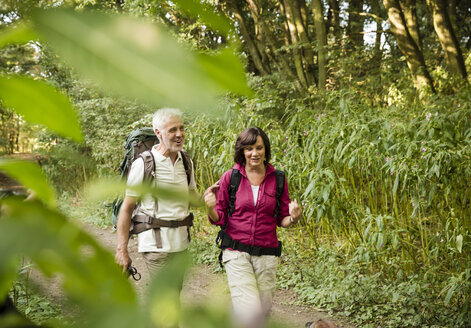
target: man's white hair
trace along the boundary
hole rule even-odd
[[[161,131],[163,128],[166,122],[172,117],[177,117],[181,119],[182,117],[182,113],[179,109],[169,108],[161,108],[154,113],[152,122],[154,131],[157,129],[157,130]]]

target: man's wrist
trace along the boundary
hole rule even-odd
[[[127,245],[119,245],[116,247],[116,251],[119,252],[126,254],[128,253]]]

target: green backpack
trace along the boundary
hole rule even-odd
[[[138,158],[144,151],[150,150],[154,145],[160,143],[153,129],[149,127],[145,127],[143,128],[138,128],[131,131],[127,137],[123,145],[124,151],[124,157],[119,167],[120,175],[121,179],[126,180],[131,166],[134,160]],[[123,196],[118,196],[112,203],[112,220],[113,226],[116,226],[118,217],[123,200],[124,200]]]

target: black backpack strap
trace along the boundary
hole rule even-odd
[[[241,174],[239,170],[235,169],[233,169],[231,173],[230,183],[228,188],[229,198],[229,202],[228,206],[227,211],[228,218],[231,217],[234,212],[235,208],[236,195],[241,179]],[[227,221],[224,225],[224,229],[227,223]]]
[[[189,185],[190,185],[192,169],[191,162],[191,160],[188,154],[184,151],[180,151],[180,152],[187,177],[188,186]]]
[[[221,245],[223,238],[226,234],[225,231],[228,221],[227,219],[232,216],[235,209],[236,192],[237,192],[241,179],[241,175],[240,171],[236,169],[232,169],[230,181],[228,189],[229,199],[229,203],[227,209],[227,215],[228,217],[224,223],[221,227],[216,239],[216,243],[221,250],[221,251],[218,257],[218,261],[221,268],[223,267],[222,262],[222,250]]]
[[[274,217],[277,218],[279,214],[280,204],[280,199],[283,192],[285,181],[285,175],[284,171],[279,170],[275,170],[276,178],[276,192],[275,196],[276,200],[276,204],[274,213]]]
[[[154,157],[151,151],[143,151],[139,156],[139,158],[142,158],[144,162],[144,176],[143,181],[152,181],[152,180],[155,175],[155,164]]]

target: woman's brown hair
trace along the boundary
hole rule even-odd
[[[262,138],[265,148],[265,164],[268,163],[271,157],[271,151],[269,139],[263,130],[257,127],[250,127],[240,133],[238,137],[236,142],[235,147],[234,161],[237,163],[242,165],[245,164],[244,148],[250,145],[255,144],[258,136]]]

